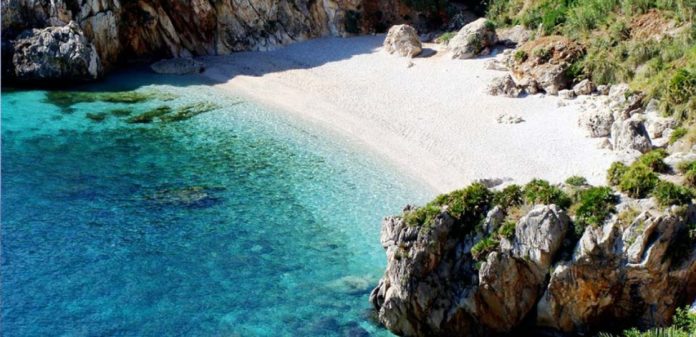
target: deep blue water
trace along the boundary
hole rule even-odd
[[[175,100],[153,100],[134,104],[93,102],[61,107],[46,101],[46,91],[2,92],[2,254],[1,258],[2,336],[385,336],[389,333],[372,323],[367,297],[384,269],[385,257],[379,242],[380,218],[399,211],[404,204],[426,200],[431,192],[338,137],[294,121],[283,115],[201,85],[155,85],[139,87],[138,92],[170,93]],[[221,107],[185,121],[170,123],[130,124],[109,112],[116,107],[137,113],[161,105],[176,107],[195,102],[214,102]],[[87,113],[108,112],[103,121],[90,120]],[[102,84],[101,89],[118,88],[117,82]]]

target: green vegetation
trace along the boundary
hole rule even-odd
[[[675,184],[670,182],[664,181],[658,181],[655,187],[653,194],[661,206],[682,205],[690,203],[693,197],[693,193],[689,189]]]
[[[436,39],[439,43],[441,43],[446,44],[455,36],[457,32],[446,32],[442,34]]]
[[[621,181],[621,177],[625,174],[628,169],[626,165],[621,162],[614,162],[609,168],[607,172],[607,180],[610,186],[614,186],[618,185]]]
[[[636,218],[639,214],[640,214],[638,210],[632,207],[628,207],[620,212],[618,215],[618,224],[623,228],[624,228],[630,225]]]
[[[513,57],[516,62],[519,63],[526,61],[528,57],[528,54],[523,50],[519,49],[517,50],[516,50]]]
[[[644,154],[639,157],[638,162],[642,163],[651,169],[655,172],[662,173],[666,173],[669,169],[668,165],[664,163],[663,159],[667,157],[668,153],[662,149],[658,149],[650,151]]]
[[[610,187],[592,187],[579,193],[578,200],[572,209],[576,217],[575,223],[576,227],[576,234],[581,235],[587,225],[598,226],[611,214],[615,212],[615,206],[617,199]]]
[[[631,165],[621,178],[618,186],[621,191],[634,198],[642,198],[647,197],[649,193],[651,193],[658,181],[657,175],[647,166],[637,161]]]
[[[515,236],[515,232],[516,224],[514,221],[506,220],[501,226],[498,230],[498,233],[501,238],[511,239]]]
[[[492,237],[489,236],[484,238],[479,241],[471,248],[471,252],[472,256],[475,260],[479,261],[485,258],[488,254],[496,249],[499,245],[499,241]]]
[[[578,176],[571,176],[565,180],[565,183],[571,186],[578,187],[587,185],[587,181],[584,177]]]
[[[505,210],[509,209],[511,207],[520,206],[523,202],[523,193],[522,188],[518,185],[513,184],[506,187],[502,190],[495,193],[493,203],[499,206]]]
[[[425,229],[429,229],[435,218],[443,207],[446,206],[447,212],[456,222],[465,233],[474,228],[468,226],[479,226],[492,205],[494,196],[493,192],[480,183],[475,183],[463,189],[457,190],[447,194],[438,195],[434,200],[422,207],[406,212],[403,217],[405,223],[409,226],[421,226]]]
[[[696,188],[696,161],[680,163],[678,168],[684,175],[684,184],[689,187]]]
[[[673,144],[675,143],[686,135],[688,131],[687,129],[683,127],[678,127],[680,128],[675,129],[670,136],[669,144]]]
[[[653,98],[660,99],[662,112],[681,121],[686,129],[693,129],[696,122],[696,3],[692,0],[490,0],[487,17],[499,26],[504,26],[520,24],[542,36],[547,35],[562,35],[572,39],[584,46],[586,55],[569,69],[568,75],[578,81],[587,77],[597,84],[629,83],[632,90],[646,93],[645,103]],[[533,52],[534,56],[545,57],[543,50]],[[526,55],[516,53],[515,60],[524,60]],[[682,130],[673,137],[679,137],[685,134]]]
[[[99,113],[88,113],[87,112],[86,117],[94,122],[101,122],[105,120],[108,115],[105,113],[101,112]]]
[[[671,326],[666,328],[658,328],[645,331],[641,331],[635,328],[623,331],[622,335],[615,335],[607,333],[600,333],[598,337],[681,337],[693,337],[696,330],[696,314],[690,313],[687,306],[684,308],[678,308],[673,317],[673,321]]]
[[[562,208],[567,208],[571,205],[571,200],[569,196],[559,188],[551,185],[548,181],[537,179],[535,179],[526,184],[523,191],[526,202],[533,204],[554,204]]]

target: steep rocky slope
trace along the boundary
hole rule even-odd
[[[45,31],[30,32],[32,28],[63,27],[73,20],[98,53],[100,66],[107,71],[119,62],[129,62],[169,57],[182,57],[198,55],[224,54],[244,50],[265,50],[277,45],[328,35],[340,36],[386,30],[390,25],[408,19],[417,23],[427,19],[397,0],[350,0],[346,1],[324,0],[186,0],[169,1],[149,0],[127,1],[103,0],[2,0],[2,21],[3,67],[6,75],[24,78],[22,73],[16,73],[14,69],[17,65],[26,67],[26,59],[13,60],[12,54],[33,52],[14,43],[20,34],[26,39],[41,41],[40,37]],[[58,79],[62,77],[46,73],[48,79]]]

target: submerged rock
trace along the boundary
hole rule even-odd
[[[42,29],[36,29],[22,33],[14,43],[12,62],[14,69],[14,77],[21,81],[31,81],[35,80],[54,81],[62,80],[69,81],[85,81],[97,79],[102,73],[100,58],[95,48],[87,39],[78,25],[74,21],[62,27],[50,27]]]
[[[390,54],[395,54],[406,57],[414,57],[421,53],[422,47],[419,36],[413,27],[403,24],[405,25],[395,25],[390,28],[383,44],[385,50]]]

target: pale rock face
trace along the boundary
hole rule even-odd
[[[51,27],[39,30],[25,31],[14,44],[14,55],[12,61],[16,77],[26,80],[43,80],[52,81],[56,80],[83,81],[96,79],[101,73],[101,65],[99,57],[94,47],[85,37],[76,23],[72,22],[62,27]]]
[[[568,100],[573,99],[577,96],[576,95],[574,91],[569,89],[565,89],[558,91],[558,95],[560,98]]]
[[[596,138],[599,137],[608,137],[611,133],[611,129],[614,119],[612,111],[606,108],[594,108],[596,109],[585,110],[579,117],[578,124],[580,126],[588,131],[590,137]]]
[[[517,25],[509,28],[497,29],[498,42],[506,46],[514,47],[518,45],[522,44],[526,42],[531,38],[532,32],[521,25]]]
[[[537,205],[516,224],[514,239],[501,239],[500,247],[487,255],[477,271],[469,252],[475,242],[495,231],[499,210],[491,210],[482,225],[482,232],[474,231],[463,234],[457,231],[459,225],[443,211],[429,228],[409,227],[399,218],[387,218],[383,224],[381,240],[387,254],[387,270],[369,298],[378,312],[378,319],[395,333],[405,336],[481,336],[508,332],[517,327],[526,319],[535,318],[535,326],[572,334],[589,332],[607,324],[637,325],[641,327],[666,325],[677,307],[693,302],[696,292],[696,245],[680,245],[675,242],[684,239],[688,224],[696,220],[696,207],[692,205],[682,210],[662,210],[649,199],[636,201],[625,200],[616,207],[620,210],[633,207],[643,210],[630,224],[619,224],[615,215],[600,226],[587,226],[574,247],[566,245],[571,225],[566,214],[555,206]],[[678,255],[672,255],[673,246],[687,250]]]
[[[405,57],[414,57],[421,53],[422,47],[417,31],[412,27],[408,25],[397,25],[390,28],[383,44],[384,50],[390,54],[396,54]]]
[[[452,38],[448,44],[448,50],[452,59],[466,59],[489,53],[491,48],[497,41],[497,36],[493,24],[485,18],[481,18],[466,25]]]
[[[150,67],[154,72],[161,74],[174,74],[179,75],[204,72],[205,68],[205,63],[189,58],[175,58],[162,60],[152,64]]]
[[[594,85],[590,80],[586,79],[585,79],[573,86],[573,91],[576,95],[580,96],[581,95],[590,95],[595,89]]]
[[[489,85],[486,92],[490,95],[496,96],[500,95],[510,97],[518,97],[523,94],[523,89],[517,86],[513,79],[511,75],[507,74],[503,76],[493,79]]]
[[[641,118],[636,116],[634,116],[626,120],[613,122],[611,134],[613,147],[616,151],[629,150],[635,150],[644,153],[651,150],[653,146],[649,135]]]

